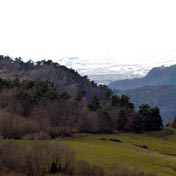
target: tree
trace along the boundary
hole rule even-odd
[[[111,95],[109,91],[106,91],[103,96],[103,106],[105,106],[108,101],[109,104],[111,96]]]
[[[88,105],[89,109],[93,111],[96,111],[99,107],[100,109],[99,101],[97,97],[98,96],[93,96],[91,103],[91,104]]]
[[[117,123],[117,130],[124,130],[125,129],[125,125],[126,125],[128,119],[127,116],[126,111],[123,109],[121,109],[118,114]]]
[[[12,86],[19,88],[20,84],[20,81],[18,77],[14,79],[12,84],[14,85]]]
[[[157,107],[155,107],[151,109],[152,113],[153,120],[152,123],[152,130],[161,130],[163,128],[162,119],[160,113],[160,109]]]
[[[141,114],[143,122],[143,130],[146,131],[150,131],[152,127],[151,124],[152,126],[152,119],[153,121],[152,117],[153,119],[152,115],[151,108],[148,104],[144,104],[140,106],[139,109],[139,113]]]
[[[114,106],[118,106],[120,102],[120,98],[116,95],[113,95],[111,98],[111,105]]]
[[[78,90],[75,98],[78,102],[82,100],[81,99],[85,96],[86,92],[85,90]]]
[[[158,107],[151,108],[148,104],[144,104],[139,107],[139,112],[137,113],[141,116],[142,120],[142,125],[143,131],[147,131],[158,130],[162,129],[163,125],[162,123],[162,119],[160,115],[160,111]]]
[[[112,120],[110,114],[106,111],[101,109],[98,111],[99,121],[99,131],[102,133],[112,133],[113,129],[113,125]]]
[[[131,130],[137,132],[135,133],[140,133],[144,131],[143,124],[143,118],[141,114],[140,113],[136,113],[134,119],[133,123],[132,128]]]

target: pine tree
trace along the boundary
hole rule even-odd
[[[127,116],[126,113],[124,109],[121,109],[118,114],[117,123],[117,130],[124,130],[126,124],[128,119],[127,120]]]
[[[97,97],[98,96],[93,96],[91,103],[91,104],[88,105],[89,109],[93,111],[96,111],[99,107],[100,109],[99,101]]]

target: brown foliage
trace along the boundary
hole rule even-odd
[[[27,147],[25,147],[25,145],[11,141],[0,142],[0,170],[8,169],[9,170],[13,172],[17,173],[17,175],[23,174],[29,176],[40,176],[49,174],[51,170],[53,162],[54,164],[55,162],[55,168],[54,173],[58,172],[59,173],[72,173],[74,168],[75,160],[75,158],[74,151],[65,145],[64,144],[44,142],[36,142],[31,145]]]

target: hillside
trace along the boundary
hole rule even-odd
[[[114,91],[118,94],[125,94],[129,96],[131,100],[135,105],[136,109],[137,108],[142,104],[146,104],[146,103],[152,106],[158,106],[160,109],[161,115],[163,119],[164,123],[166,123],[172,120],[176,117],[176,108],[175,110],[176,104],[176,86],[168,85],[163,85],[159,86],[145,86],[140,88],[124,90],[122,91]]]
[[[176,176],[176,139],[175,141],[176,134],[176,130],[169,128],[167,128],[161,131],[145,133],[143,134],[121,133],[115,134],[78,134],[71,138],[52,140],[1,140],[0,147],[0,159],[1,163],[0,168],[0,175],[7,175],[11,176],[18,175],[23,176],[27,175],[32,176],[58,175],[67,176]]]
[[[0,81],[0,111],[7,112],[7,115],[0,115],[0,131],[3,138],[27,139],[45,139],[69,136],[71,136],[75,133],[113,133],[117,131],[129,131],[141,133],[140,132],[161,130],[163,127],[159,110],[157,107],[145,106],[141,106],[138,112],[134,111],[134,106],[127,96],[123,95],[121,96],[113,95],[106,86],[97,86],[94,82],[90,82],[87,77],[83,77],[73,70],[60,65],[51,61],[40,61],[33,63],[32,61],[24,62],[19,58],[12,60],[11,58],[1,56],[0,63],[1,76]]]
[[[176,65],[171,65],[173,66],[165,67],[158,67],[154,68],[143,78],[127,80],[116,81],[111,83],[109,87],[114,90],[115,93],[120,95],[124,94],[130,97],[131,101],[135,104],[136,110],[142,104],[148,104],[152,106],[158,106],[160,109],[162,117],[164,123],[166,123],[169,121],[174,119],[176,115],[176,109],[175,111],[176,102],[175,104],[176,94]]]
[[[152,173],[156,176],[176,176],[176,145],[175,140],[176,134],[176,130],[168,128],[162,131],[142,134],[131,134],[125,133],[113,135],[90,135],[79,138],[68,140],[62,141],[66,144],[70,146],[76,150],[76,155],[79,160],[85,160],[91,164],[96,165],[104,166],[106,168],[114,166],[114,168],[119,166],[126,168],[132,168],[136,170],[144,171],[146,173]],[[122,141],[120,142],[115,142],[115,139]],[[141,146],[146,146],[146,148],[139,147]],[[122,176],[127,174],[123,173]],[[119,173],[120,169],[119,168],[118,173]]]
[[[105,86],[97,86],[95,82],[91,81],[85,76],[81,76],[75,71],[57,63],[52,62],[51,60],[45,61],[46,60],[39,61],[35,63],[30,60],[27,62],[23,62],[21,58],[17,58],[13,59],[7,56],[0,56],[0,77],[3,78],[10,79],[19,78],[22,80],[26,79],[39,80],[43,81],[48,80],[54,83],[56,87],[56,89],[60,92],[67,92],[71,94],[71,95],[75,95],[79,89],[84,90],[86,93],[86,97],[88,101],[95,95],[101,99],[104,93],[105,92],[110,90]]]
[[[145,86],[149,86],[164,85],[176,85],[176,65],[173,65],[169,67],[158,67],[154,68],[143,78],[130,79],[115,81],[110,83],[109,86],[112,89],[124,90],[127,89],[133,89]]]

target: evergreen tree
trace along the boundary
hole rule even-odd
[[[151,108],[148,104],[144,104],[139,107],[139,110],[138,115],[139,113],[142,119],[142,125],[143,131],[147,131],[158,130],[162,129],[163,125],[162,124],[162,119],[160,115],[160,111],[158,107]]]
[[[152,123],[153,119],[152,115],[151,108],[148,104],[144,104],[140,106],[139,109],[139,113],[141,114],[143,122],[143,130],[146,131],[150,131],[152,127]]]
[[[86,92],[85,90],[78,90],[75,98],[78,102],[85,96]]]
[[[111,105],[114,106],[118,106],[120,102],[120,98],[116,95],[113,95],[111,98]]]
[[[141,114],[139,113],[138,112],[135,116],[132,128],[132,131],[135,131],[136,133],[140,133],[144,131],[143,124],[143,118]]]
[[[100,117],[100,121],[99,124],[100,122],[99,131],[102,133],[112,133],[113,127],[113,125],[112,120],[110,114],[106,111],[101,109],[98,111],[99,119]]]
[[[157,107],[155,107],[151,109],[152,113],[153,120],[152,123],[152,130],[159,130],[163,128],[162,119],[160,113],[160,109]]]
[[[127,115],[124,109],[121,109],[118,114],[117,123],[117,130],[124,130],[126,124],[128,119],[127,116]]]
[[[99,107],[100,109],[99,101],[97,97],[98,96],[93,96],[91,103],[91,104],[88,105],[89,109],[93,111],[96,111]]]
[[[108,103],[109,103],[111,95],[109,91],[108,91],[104,93],[103,98],[103,106],[105,106],[107,102]]]

